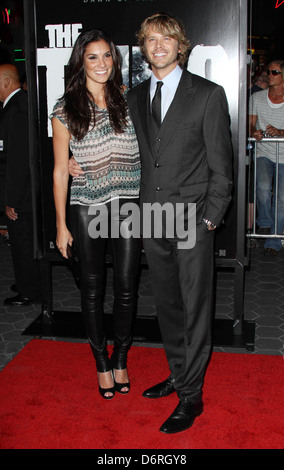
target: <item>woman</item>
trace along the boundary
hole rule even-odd
[[[67,258],[67,247],[73,245],[80,262],[81,292],[81,306],[89,342],[96,361],[100,394],[107,399],[113,398],[115,391],[126,394],[130,388],[126,365],[127,353],[131,343],[132,320],[135,312],[137,295],[137,277],[140,249],[140,239],[128,236],[128,228],[123,216],[119,217],[119,237],[110,239],[112,244],[114,273],[114,346],[111,358],[108,357],[106,336],[103,324],[103,303],[105,268],[105,254],[107,239],[104,235],[98,236],[91,231],[93,215],[99,209],[101,225],[110,229],[113,223],[111,209],[114,200],[121,205],[126,202],[138,203],[140,179],[140,162],[136,137],[123,94],[124,90],[121,81],[121,60],[119,52],[110,37],[100,30],[92,30],[80,34],[75,44],[67,68],[66,89],[62,99],[57,102],[52,113],[53,141],[55,165],[54,170],[54,192],[57,232],[56,244],[63,257]],[[70,199],[71,233],[66,224],[66,207],[69,173],[68,168],[69,148],[82,170],[82,175],[72,179]]]

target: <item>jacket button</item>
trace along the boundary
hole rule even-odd
[[[155,165],[156,168],[159,168],[160,167],[159,163],[156,162]]]
[[[161,188],[160,187],[156,187],[156,190],[157,192],[160,191]]]

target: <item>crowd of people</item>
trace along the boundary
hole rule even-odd
[[[187,71],[184,66],[188,58],[190,43],[179,20],[163,13],[150,16],[144,20],[137,36],[141,52],[152,70],[151,77],[128,91],[122,82],[120,53],[110,36],[97,29],[82,32],[77,39],[67,66],[65,92],[56,104],[50,117],[53,131],[54,175],[54,199],[56,214],[56,245],[64,259],[76,255],[80,266],[81,307],[89,344],[95,360],[99,393],[106,400],[114,399],[116,393],[127,394],[131,390],[127,367],[127,356],[132,341],[133,321],[136,310],[141,241],[147,258],[162,339],[170,370],[164,381],[143,391],[144,398],[156,399],[176,393],[179,400],[176,408],[160,427],[162,433],[175,433],[188,429],[203,411],[202,389],[212,349],[211,331],[214,293],[214,236],[230,204],[232,191],[232,149],[228,105],[223,87]],[[33,232],[31,188],[29,158],[27,92],[23,90],[15,67],[5,63],[0,66],[0,99],[3,103],[0,125],[0,160],[5,166],[5,189],[2,200],[2,207],[6,214],[16,280],[16,296],[5,300],[5,305],[24,305],[40,298],[38,266],[32,251]],[[259,141],[265,136],[284,136],[283,93],[283,61],[273,61],[254,84],[249,105],[251,135]],[[144,204],[155,204],[173,206],[174,227],[178,227],[178,208],[182,204],[184,222],[192,224],[191,206],[194,206],[194,243],[181,249],[179,243],[185,241],[177,229],[169,237],[166,220],[162,219],[160,236],[133,234],[127,219],[126,206],[140,210]],[[114,277],[113,289],[114,305],[113,309],[114,343],[110,358],[103,321],[103,303],[106,247],[108,239],[112,246]],[[258,184],[259,228],[273,230],[273,204],[271,177],[266,187],[267,197],[265,203],[262,179]],[[264,143],[258,159],[258,172],[273,174],[276,162],[268,143]],[[100,227],[108,227],[97,236],[91,229],[94,214],[99,214]],[[284,211],[278,202],[278,230],[283,230]],[[70,226],[66,216],[70,174],[72,178],[70,192]],[[284,197],[281,177],[279,183],[279,198]],[[278,250],[275,245],[267,244],[266,250]],[[284,154],[280,153],[279,175]],[[114,237],[112,230],[115,225],[118,236]],[[19,138],[19,128],[24,133]],[[116,202],[117,212],[112,211]]]

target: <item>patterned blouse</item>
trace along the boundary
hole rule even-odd
[[[96,124],[94,128],[91,124],[88,132],[83,139],[79,141],[72,136],[70,143],[70,149],[75,159],[85,174],[78,177],[73,177],[71,187],[70,204],[76,204],[87,205],[105,203],[117,198],[139,198],[139,193],[141,170],[138,144],[134,128],[129,116],[127,118],[127,125],[123,133],[116,134],[111,126],[107,109],[101,109],[96,105]],[[64,114],[63,106],[64,102],[60,100],[55,105],[50,118],[56,117],[68,128],[66,116]]]

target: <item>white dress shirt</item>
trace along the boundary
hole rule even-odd
[[[174,70],[170,73],[162,80],[163,84],[161,91],[161,98],[162,102],[161,109],[161,120],[163,120],[175,95],[182,74],[182,70],[178,64]],[[156,90],[156,85],[157,81],[162,81],[158,80],[152,72],[151,78],[150,89],[150,98],[151,104]]]

